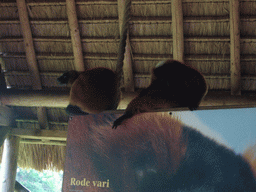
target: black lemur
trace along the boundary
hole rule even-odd
[[[158,109],[177,107],[187,107],[191,110],[197,109],[201,101],[207,93],[208,88],[204,77],[199,71],[192,67],[184,63],[178,61],[172,60],[166,60],[158,63],[152,71],[151,84],[145,89],[140,92],[139,95],[132,100],[127,107],[124,114],[114,122],[113,127],[115,130],[125,119],[130,118],[134,115],[139,113],[148,112]]]

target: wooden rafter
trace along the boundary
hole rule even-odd
[[[230,0],[230,62],[231,82],[231,94],[234,95],[241,95],[241,74],[240,55],[240,32],[239,27],[240,19],[239,4],[239,0]]]
[[[124,85],[125,91],[130,92],[134,92],[134,81],[132,65],[133,65],[132,57],[132,53],[129,36],[129,31],[128,29],[127,36],[125,52],[123,69]],[[118,7],[119,23],[120,35],[122,30],[123,24],[123,18],[125,7],[125,0],[118,0]]]
[[[182,5],[182,1],[178,0],[172,0],[172,5],[171,3],[172,11],[172,23],[173,41],[173,59],[183,62],[184,62],[184,41],[183,22],[183,16]]]
[[[78,22],[76,10],[76,5],[75,0],[66,0],[66,4],[68,19],[70,30],[72,44],[73,48],[74,60],[75,66],[75,70],[80,71],[84,71],[85,69],[83,59],[82,43],[81,42],[80,34]]]
[[[27,62],[31,74],[32,80],[32,85],[33,89],[38,90],[42,89],[42,88],[39,71],[38,69],[35,51],[33,42],[31,29],[30,27],[28,14],[27,7],[25,1],[26,0],[17,0],[17,4],[19,15],[20,22],[23,36]]]
[[[38,66],[33,42],[32,34],[29,22],[28,12],[25,0],[17,0],[17,4],[22,31],[23,36],[27,62],[29,67],[30,73],[32,77],[32,88],[35,90],[41,90],[42,88]],[[47,122],[48,122],[47,118],[46,109],[42,108],[38,108],[38,116],[39,120],[44,127],[42,128],[47,128]]]

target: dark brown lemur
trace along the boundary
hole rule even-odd
[[[156,66],[152,71],[151,83],[149,87],[140,92],[139,95],[132,100],[127,107],[124,114],[115,121],[113,125],[113,129],[115,129],[125,120],[139,113],[148,112],[158,109],[163,109],[175,107],[187,107],[191,110],[197,109],[201,101],[207,93],[208,88],[204,77],[199,71],[192,67],[178,61],[171,60],[159,62]]]
[[[67,113],[72,114],[81,115],[85,115],[90,113],[94,114],[102,112],[106,110],[115,110],[119,104],[120,98],[120,90],[118,86],[117,80],[117,76],[115,72],[109,69],[101,67],[89,69],[83,72],[71,71],[65,73],[57,79],[60,84],[70,84],[71,86],[69,101],[69,104],[66,109]]]

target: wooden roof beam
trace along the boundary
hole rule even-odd
[[[239,27],[240,19],[239,4],[239,0],[230,0],[230,62],[231,82],[231,94],[234,95],[241,95],[241,74],[240,55],[240,32]]]
[[[8,90],[1,94],[1,100],[3,104],[13,106],[39,107],[66,107],[69,102],[69,92],[67,91],[63,92],[59,91],[58,92],[44,91],[17,90],[16,90]],[[250,95],[246,94],[239,96],[232,96],[229,92],[223,91],[209,91],[205,98],[202,102],[200,106],[200,110],[211,109],[237,108],[250,107],[256,107],[256,101],[255,92]],[[125,109],[129,103],[138,93],[124,93],[121,101],[118,108],[119,109]],[[159,111],[168,111],[189,110],[186,108],[173,108],[169,109],[164,109]],[[122,110],[119,110],[120,112],[121,114]]]
[[[126,92],[134,92],[134,82],[133,71],[132,67],[133,63],[132,53],[130,41],[129,36],[129,31],[128,29],[127,35],[125,52],[123,70],[124,83],[124,87]],[[119,21],[119,25],[120,35],[122,35],[123,20],[125,9],[125,0],[118,0],[118,9]]]
[[[75,70],[79,71],[83,71],[85,70],[83,58],[82,44],[81,41],[79,28],[76,10],[76,5],[75,0],[66,0],[66,6],[68,18],[69,26],[70,27],[71,39],[73,48],[74,60],[75,66]]]
[[[32,36],[32,34],[29,22],[28,12],[25,0],[17,0],[17,4],[20,22],[21,27],[24,41],[24,45],[25,49],[27,62],[32,78],[32,85],[33,89],[38,90],[42,89],[42,88],[39,71],[38,69],[35,51]]]
[[[183,22],[183,16],[182,5],[182,1],[178,0],[172,0],[172,5],[171,3],[172,11],[172,23],[173,41],[173,59],[183,62],[184,62],[184,41]]]
[[[37,63],[35,51],[33,41],[32,34],[29,22],[28,13],[28,12],[25,0],[17,0],[17,6],[18,8],[20,21],[23,35],[27,62],[29,67],[30,73],[32,76],[32,88],[35,90],[41,90],[42,88],[41,80],[40,79],[40,75]],[[45,113],[46,109],[42,108],[38,108],[38,116],[40,123],[40,125],[45,126],[41,128],[47,128],[47,122],[48,122],[47,118],[47,114]]]

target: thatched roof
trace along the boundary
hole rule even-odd
[[[34,91],[33,82],[39,82],[40,89],[54,92],[67,89],[57,84],[56,79],[64,72],[76,68],[66,4],[65,0],[26,0],[26,5],[36,62],[38,73],[37,77],[28,62],[24,43],[25,39],[22,29],[22,23],[16,1],[12,0],[0,0],[0,61],[2,69],[8,87],[14,89],[29,90]],[[203,73],[206,78],[210,90],[223,90],[228,92],[232,89],[231,80],[231,48],[230,0],[182,0],[184,42],[184,61],[193,66]],[[129,22],[129,33],[132,57],[132,72],[135,90],[148,87],[150,81],[150,73],[152,68],[158,62],[165,59],[173,58],[173,39],[172,0],[133,0],[131,7],[131,18]],[[32,167],[40,170],[54,166],[58,169],[62,169],[65,147],[59,145],[65,145],[65,138],[53,137],[46,142],[34,132],[27,132],[23,130],[37,130],[46,129],[46,135],[55,130],[67,131],[68,117],[63,107],[59,108],[54,107],[40,108],[44,106],[17,106],[12,104],[8,105],[18,114],[16,118],[16,127],[11,133],[22,137],[20,148],[20,154],[19,165],[25,167]],[[76,0],[76,12],[81,41],[84,65],[88,68],[103,66],[115,70],[120,35],[119,8],[117,0],[85,1]],[[256,0],[241,0],[239,4],[240,8],[240,55],[241,91],[249,91],[255,94],[256,88]],[[40,114],[44,114],[43,116],[47,122],[45,126],[39,118]],[[46,143],[51,145],[26,144],[29,143]],[[36,161],[40,159],[44,160],[40,164]]]

